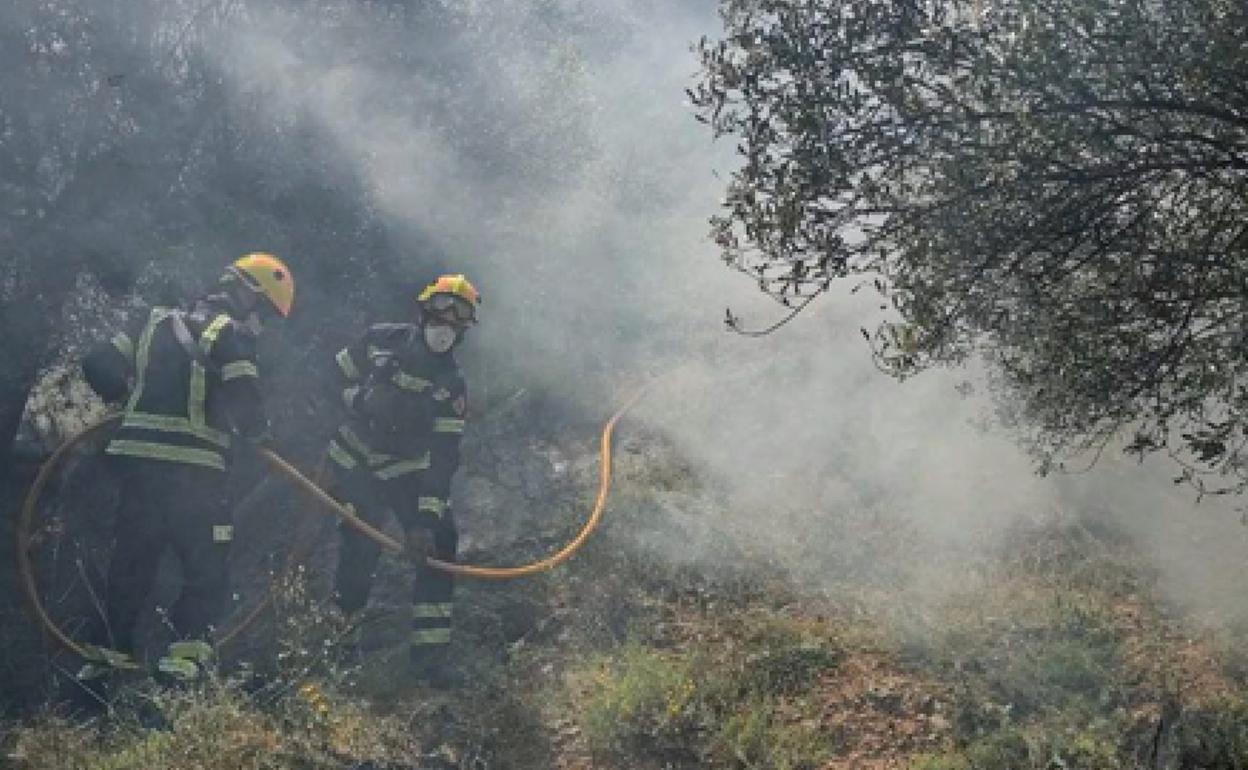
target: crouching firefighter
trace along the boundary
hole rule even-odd
[[[405,531],[407,553],[414,575],[410,660],[413,674],[436,686],[450,684],[447,653],[450,641],[453,577],[426,565],[428,556],[451,562],[456,556],[457,534],[450,503],[451,480],[460,463],[460,445],[467,409],[465,383],[453,353],[476,318],[479,294],[463,275],[443,275],[419,292],[416,323],[378,324],[369,328],[363,338],[336,354],[336,361],[348,416],[327,448],[335,470],[335,495],[358,515],[374,525],[388,513],[397,517]],[[342,527],[335,585],[336,601],[346,616],[357,619],[367,602],[380,552],[379,545],[347,526]]]
[[[83,370],[89,385],[107,402],[125,402],[120,426],[104,449],[120,481],[120,504],[116,517],[115,544],[108,571],[103,624],[93,632],[88,651],[94,655],[79,677],[87,678],[112,668],[135,668],[135,629],[138,615],[152,587],[163,551],[171,548],[180,562],[183,586],[168,616],[176,637],[156,667],[162,678],[190,682],[204,673],[212,652],[208,634],[225,610],[228,594],[228,554],[233,532],[224,481],[229,462],[232,434],[259,445],[270,441],[270,427],[261,401],[256,360],[256,338],[266,320],[289,315],[294,296],[293,277],[281,260],[267,253],[243,255],[225,270],[216,291],[194,303],[190,310],[154,306],[146,317],[87,355]]]

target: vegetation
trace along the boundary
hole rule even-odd
[[[915,0],[725,0],[723,38],[702,43],[703,75],[692,95],[715,134],[737,137],[743,162],[729,185],[724,213],[714,220],[714,235],[728,264],[753,276],[763,291],[798,308],[845,276],[875,282],[898,315],[868,335],[882,367],[898,377],[979,354],[989,359],[1018,402],[1017,413],[1044,468],[1070,455],[1099,448],[1126,431],[1133,452],[1168,451],[1181,463],[1180,475],[1209,491],[1242,489],[1248,400],[1243,389],[1248,245],[1244,190],[1248,175],[1248,95],[1241,86],[1248,68],[1242,45],[1248,14],[1243,4],[1204,0],[1176,4],[1101,0],[956,0],[934,4]]]
[[[275,580],[304,534],[327,542],[288,490],[256,487],[237,519],[237,616],[256,606],[261,595],[274,600],[240,639],[222,647],[220,673],[200,686],[174,690],[155,687],[142,673],[102,688],[102,702],[69,703],[71,656],[46,649],[11,605],[0,614],[6,698],[14,691],[48,696],[49,713],[26,712],[0,735],[0,764],[20,769],[1239,770],[1248,767],[1248,627],[1194,625],[1163,591],[1138,546],[1116,530],[1076,515],[1017,529],[993,552],[955,566],[953,586],[917,585],[944,565],[924,561],[922,538],[879,509],[756,512],[745,534],[716,528],[726,494],[655,433],[633,435],[617,454],[610,512],[595,535],[568,565],[520,583],[458,586],[454,641],[457,657],[442,691],[408,675],[403,642],[409,633],[407,564],[383,559],[363,661],[350,660],[345,619],[327,608],[329,548],[309,548],[305,566]],[[330,361],[337,336],[384,312],[414,276],[466,243],[512,244],[517,231],[544,231],[506,257],[522,267],[501,287],[518,329],[526,312],[560,364],[534,379],[508,382],[495,420],[479,419],[465,440],[467,491],[487,502],[464,557],[482,563],[518,563],[562,544],[598,487],[594,445],[559,402],[579,390],[582,368],[614,369],[610,351],[589,341],[581,315],[591,269],[527,257],[559,245],[563,221],[582,220],[580,207],[534,218],[517,200],[558,190],[582,165],[595,163],[592,143],[580,143],[591,105],[570,39],[611,4],[223,0],[20,0],[0,8],[0,468],[26,406],[50,434],[94,415],[79,382],[55,362],[143,303],[179,300],[260,239],[298,254],[301,296],[316,310],[281,334],[293,355],[274,357],[275,424],[298,427],[291,450],[319,453],[329,412],[309,361]],[[978,354],[1017,396],[1020,423],[1045,462],[1097,448],[1128,427],[1137,452],[1173,451],[1193,483],[1213,473],[1228,490],[1246,487],[1244,177],[1248,11],[1226,0],[724,0],[724,40],[703,44],[702,116],[720,134],[737,134],[745,166],[734,177],[715,235],[728,261],[797,312],[836,280],[875,278],[899,316],[868,334],[882,367],[899,377]],[[91,574],[110,493],[84,448],[46,503],[40,585],[58,618],[98,612]],[[382,120],[383,142],[362,137],[315,110],[349,116],[399,102],[420,118],[421,141],[453,147],[431,193],[384,199],[392,134],[408,135],[407,122]],[[235,58],[260,50],[280,76],[323,62],[344,102],[294,104]],[[585,206],[669,207],[643,180]],[[631,245],[646,227],[603,251],[636,279]],[[24,481],[0,472],[0,507],[10,507]],[[287,51],[255,31],[297,24]],[[647,324],[662,326],[664,297],[645,291]],[[491,57],[518,44],[512,28],[537,40],[523,57]],[[496,224],[471,207],[468,198],[504,208]],[[546,379],[576,376],[578,388],[543,390]],[[240,468],[230,483],[249,490],[257,468]],[[462,213],[457,240],[435,229]],[[420,204],[442,196],[444,207],[420,218]],[[812,475],[836,459],[810,458]]]
[[[624,762],[639,755],[664,760],[738,767],[802,768],[832,756],[831,740],[816,724],[795,719],[801,701],[839,661],[841,654],[833,640],[808,636],[809,630],[790,620],[765,615],[746,618],[727,638],[704,639],[705,643],[674,655],[635,641],[572,675],[583,679],[585,733],[591,749]]]
[[[1240,768],[1248,759],[1248,679],[1235,653],[1246,641],[1241,629],[1199,630],[1159,598],[1154,576],[1128,538],[1077,517],[1016,529],[991,558],[964,571],[963,586],[935,599],[843,579],[821,594],[747,558],[695,568],[658,559],[634,534],[643,525],[660,538],[675,536],[655,503],[674,490],[711,493],[694,474],[665,472],[670,450],[627,452],[618,469],[619,511],[564,571],[500,590],[489,584],[463,584],[456,624],[460,685],[440,692],[399,674],[403,646],[376,648],[361,665],[343,662],[335,653],[340,620],[317,601],[313,573],[300,572],[277,585],[275,613],[248,655],[249,665],[192,692],[124,689],[111,716],[82,721],[64,714],[13,726],[0,748],[16,768],[194,768],[507,768],[592,767],[604,770],[682,768],[847,770],[868,767],[946,770]],[[592,465],[582,464],[562,506],[593,487]],[[841,536],[868,539],[872,533],[846,530]],[[851,527],[891,526],[863,519]],[[402,613],[381,622],[402,625]]]

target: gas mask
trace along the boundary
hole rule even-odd
[[[259,335],[262,329],[263,325],[259,315],[257,312],[253,310],[246,317],[243,322],[244,326],[255,335]]]
[[[423,328],[424,341],[429,350],[435,353],[446,353],[454,346],[458,339],[458,332],[453,326],[442,324],[426,324]]]

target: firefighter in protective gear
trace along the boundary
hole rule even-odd
[[[104,449],[120,480],[120,505],[116,518],[115,546],[109,567],[103,627],[96,630],[91,648],[116,668],[134,653],[136,620],[154,581],[162,552],[170,547],[181,562],[182,592],[168,615],[177,637],[157,666],[160,673],[178,680],[196,679],[210,659],[209,630],[226,608],[228,585],[227,559],[232,533],[229,507],[223,491],[234,435],[252,443],[267,443],[271,436],[258,385],[256,338],[266,320],[289,315],[294,297],[293,277],[283,261],[268,253],[243,255],[225,270],[216,291],[194,303],[190,310],[154,306],[147,316],[90,353],[83,362],[87,383],[107,402],[124,402],[121,424]]]
[[[467,408],[465,383],[453,353],[476,318],[479,294],[463,275],[443,275],[423,289],[417,297],[418,316],[415,323],[373,325],[359,341],[337,353],[336,360],[347,418],[327,448],[336,474],[335,494],[365,520],[375,523],[389,511],[403,526],[414,576],[410,657],[415,672],[434,683],[445,677],[446,653],[450,640],[453,578],[426,565],[426,557],[454,561],[458,538],[450,503],[451,480],[458,467]],[[347,616],[355,615],[366,606],[380,552],[378,545],[350,528],[342,527],[335,585],[336,601]]]

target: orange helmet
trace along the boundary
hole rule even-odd
[[[284,317],[288,316],[294,301],[294,285],[293,276],[282,260],[271,254],[262,252],[255,252],[243,256],[233,262],[228,271],[244,282],[251,290],[266,295],[280,315]]]
[[[426,286],[418,295],[417,301],[423,308],[438,313],[451,313],[460,323],[476,323],[476,309],[480,302],[480,294],[470,281],[462,274],[444,274]]]

